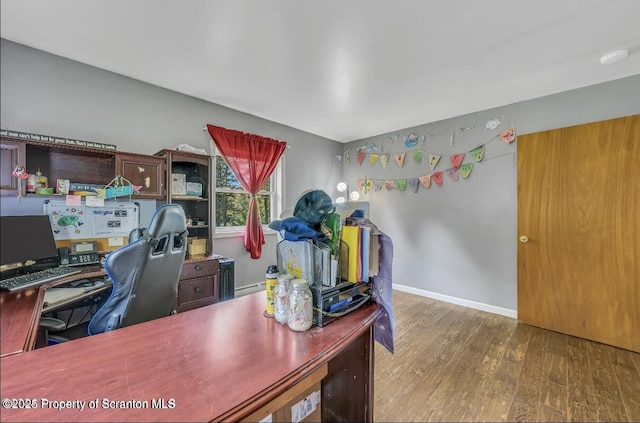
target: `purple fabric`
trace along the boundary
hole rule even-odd
[[[366,226],[371,228],[371,234],[379,234],[379,243],[380,247],[379,254],[379,270],[377,275],[373,277],[372,296],[380,306],[384,309],[382,315],[378,318],[374,324],[374,339],[386,348],[392,353],[394,352],[395,326],[395,317],[392,299],[392,276],[393,244],[389,236],[382,232],[366,218],[349,217],[348,220],[359,226]]]

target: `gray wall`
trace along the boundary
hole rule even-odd
[[[285,153],[284,207],[291,208],[299,194],[310,188],[322,189],[332,195],[341,176],[341,170],[333,156],[342,152],[342,144],[285,126],[73,61],[2,39],[0,46],[0,124],[2,128],[115,144],[118,150],[146,154],[153,154],[163,148],[172,148],[183,143],[211,151],[209,135],[201,129],[208,123],[286,141],[290,146]],[[266,267],[276,261],[275,245],[278,238],[274,233],[267,235],[261,260],[252,260],[244,250],[242,237],[215,238],[214,252],[236,259],[236,282],[238,286],[263,281]],[[0,214],[27,213],[42,213],[42,199],[23,198],[21,202],[14,198],[2,197]],[[155,207],[155,203],[142,201],[142,219],[150,218]]]
[[[485,158],[507,155],[476,164],[468,179],[454,181],[445,175],[443,184],[426,190],[420,187],[416,194],[408,189],[404,192],[383,190],[363,196],[370,202],[370,219],[392,238],[394,245],[394,282],[400,289],[514,316],[517,303],[517,169],[510,153],[517,150],[517,140],[509,145],[497,139],[487,143]],[[392,159],[385,170],[378,164],[370,167],[367,157],[361,166],[356,162],[356,148],[361,145],[382,144],[385,153],[407,152],[402,140],[393,144],[386,139],[399,132],[402,139],[410,132],[427,136],[425,151],[444,155],[436,170],[450,169],[449,154],[466,153],[464,163],[475,162],[467,152],[485,143],[510,124],[514,126],[517,134],[525,134],[640,113],[640,75],[624,79],[415,127],[350,143],[344,147],[350,150],[351,164],[344,163],[344,177],[353,184],[358,178],[398,179],[415,177],[431,173],[426,157],[420,165],[407,155],[404,168],[399,168]],[[484,129],[487,120],[504,117],[506,123],[494,130]],[[449,133],[456,130],[453,148],[449,144]],[[459,128],[476,127],[461,132]]]

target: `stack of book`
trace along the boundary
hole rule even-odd
[[[341,252],[340,256],[341,264],[341,279],[346,281],[355,283],[364,281],[368,282],[370,278],[376,276],[379,268],[379,251],[378,234],[371,234],[371,228],[364,226],[354,226],[344,225],[341,229]]]

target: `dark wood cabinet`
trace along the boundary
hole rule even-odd
[[[118,152],[115,157],[115,165],[116,173],[122,176],[134,185],[140,186],[138,198],[157,199],[162,199],[166,196],[164,191],[165,183],[165,164],[166,160],[162,157]]]
[[[206,251],[199,251],[195,248],[189,248],[188,252],[189,258],[208,255],[212,254],[213,221],[212,216],[212,202],[214,198],[211,183],[211,165],[212,161],[210,156],[166,149],[155,154],[166,159],[166,202],[178,204],[183,207],[187,220],[190,242],[196,239],[205,240]],[[196,255],[191,253],[197,251]]]
[[[178,287],[177,311],[182,312],[214,303],[219,302],[220,285],[219,264],[217,259],[208,257],[197,260],[188,260],[184,262]]]
[[[25,166],[25,143],[3,138],[0,139],[0,194],[5,195],[18,195],[18,180],[12,174],[17,165]],[[22,186],[22,194],[24,194],[27,180],[24,180]]]

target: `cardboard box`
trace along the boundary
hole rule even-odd
[[[206,242],[208,241],[205,239],[195,239],[188,245],[187,249],[189,256],[203,255],[207,253],[206,249],[207,247]]]
[[[186,174],[180,174],[172,173],[171,175],[172,179],[171,190],[172,195],[186,195],[187,191],[186,182]]]
[[[328,373],[328,366],[326,363],[285,392],[251,414],[242,420],[244,422],[254,422],[258,421],[271,422],[322,422],[321,401],[321,381]]]

